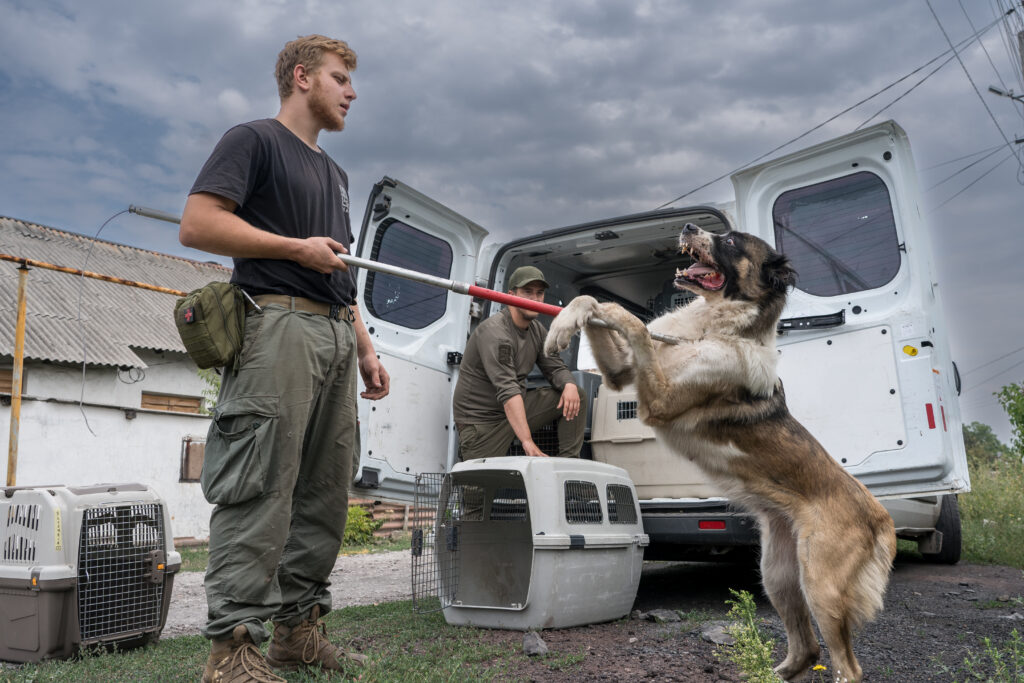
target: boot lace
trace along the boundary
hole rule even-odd
[[[259,683],[280,683],[284,680],[273,673],[259,649],[252,642],[246,642],[239,646],[232,655],[227,670],[234,671],[239,667],[255,681]]]
[[[302,650],[302,660],[304,664],[309,665],[317,661],[320,650],[325,645],[331,645],[327,639],[325,622],[321,618],[317,618],[313,623],[309,624]]]

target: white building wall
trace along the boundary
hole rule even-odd
[[[182,442],[187,437],[206,439],[210,417],[159,411],[141,411],[142,391],[185,396],[200,396],[205,384],[196,374],[195,368],[184,354],[141,354],[149,366],[142,381],[131,382],[127,372],[109,368],[88,368],[86,376],[83,408],[77,404],[82,392],[82,370],[33,362],[26,365],[19,433],[16,484],[22,486],[54,484],[83,485],[98,483],[138,482],[153,488],[164,500],[171,516],[172,532],[175,537],[208,538],[211,507],[205,500],[198,482],[180,482]],[[5,445],[9,443],[10,406],[0,407],[0,437]]]

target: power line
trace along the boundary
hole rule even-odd
[[[1005,156],[995,165],[959,191],[928,212],[930,214],[944,206],[971,187],[995,170],[1008,160],[1015,156],[1012,151]]]
[[[930,0],[925,0],[928,7],[939,28],[950,47],[953,51],[955,56],[976,94],[995,125],[999,131],[1011,153],[1015,158],[1017,150],[1014,149],[1013,145],[1002,129],[981,93],[974,82],[967,68],[953,44],[940,20],[932,7]],[[1024,163],[1021,159],[1017,158],[1018,166],[1024,169]]]
[[[952,60],[955,57],[951,56],[944,61],[915,84],[902,94],[897,97],[884,107],[857,126],[854,130],[859,130],[876,117],[894,105],[909,94]]]
[[[981,154],[995,150],[997,150],[1003,146],[1001,143],[992,147],[981,150],[959,157],[952,159],[921,169],[922,172],[930,170],[959,161]]]
[[[964,390],[963,393],[967,393],[983,386],[990,381],[995,379],[1021,365],[1024,365],[1024,360],[1021,360],[1013,365],[979,382],[972,387]]]
[[[1004,90],[1009,90],[1002,78],[1000,73],[989,53],[983,41],[978,41],[984,53]],[[970,17],[963,4],[963,0],[958,0],[958,3],[972,31],[976,30]]]
[[[991,152],[971,163],[961,168],[950,175],[927,188],[926,191],[930,191],[936,188],[963,172],[982,162],[998,152],[1004,147],[1002,145],[998,145]]]
[[[970,370],[965,371],[962,376],[965,376],[972,373],[989,366],[1014,354],[1024,350],[1024,345],[1007,353]]]
[[[664,208],[741,170],[750,166],[814,132],[863,104],[892,88],[924,69],[948,54],[952,50],[955,54],[955,50],[951,47],[915,69],[869,96],[861,100],[801,134],[746,163],[734,169],[680,195],[673,199],[658,206],[655,210]],[[999,17],[994,20],[971,36],[958,43],[958,47],[963,47],[977,39],[998,23],[1002,22],[1004,17]]]

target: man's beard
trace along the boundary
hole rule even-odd
[[[309,107],[310,111],[322,129],[329,131],[342,131],[345,124],[345,119],[337,106],[332,106],[327,100],[323,93],[319,81],[314,79],[309,98]]]

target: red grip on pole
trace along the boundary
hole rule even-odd
[[[480,298],[533,311],[552,316],[556,316],[562,309],[561,307],[536,301],[472,285],[468,289],[468,295]]]

